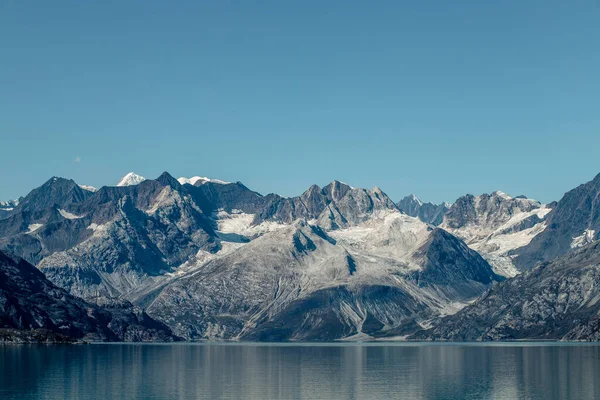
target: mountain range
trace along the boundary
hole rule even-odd
[[[314,184],[298,197],[259,194],[243,185],[198,176],[176,179],[166,172],[151,180],[130,172],[116,185],[97,189],[55,176],[17,201],[0,203],[0,271],[12,285],[0,285],[0,326],[7,341],[43,340],[255,340],[259,341],[408,339],[445,340],[504,340],[528,338],[598,340],[598,310],[595,306],[598,249],[600,176],[566,194],[560,201],[545,205],[524,196],[513,197],[501,192],[462,196],[452,204],[423,203],[413,194],[396,203],[377,187],[362,190],[335,180],[322,188]]]

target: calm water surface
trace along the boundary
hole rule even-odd
[[[600,399],[600,345],[530,344],[491,345],[455,344],[188,344],[160,345],[103,344],[62,346],[27,345],[21,346],[0,346],[0,399],[61,399],[65,398],[92,399],[195,399],[468,399]]]

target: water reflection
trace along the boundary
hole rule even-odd
[[[427,399],[566,399],[593,399],[600,390],[600,347],[591,345],[509,345],[493,346],[471,345],[318,345],[218,344],[176,344],[168,345],[11,346],[0,347],[0,398],[71,398],[92,399],[101,398],[210,399],[387,399],[392,398]]]

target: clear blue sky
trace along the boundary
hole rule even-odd
[[[257,191],[296,195],[313,183],[323,185],[335,178],[360,187],[379,186],[396,200],[413,192],[426,201],[453,201],[462,194],[501,190],[514,195],[525,194],[545,202],[557,199],[567,190],[600,173],[600,9],[599,1],[309,1],[47,1],[1,0],[0,7],[0,200],[23,195],[54,175],[74,178],[79,184],[113,184],[130,170],[151,178],[166,170],[176,176],[200,175],[243,183]]]

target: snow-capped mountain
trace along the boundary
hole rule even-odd
[[[176,334],[189,339],[304,340],[327,340],[354,337],[360,338],[404,335],[427,323],[431,318],[455,312],[500,278],[494,274],[488,264],[459,240],[441,230],[433,230],[419,220],[405,216],[397,211],[389,211],[355,227],[326,232],[319,226],[300,221],[270,231],[246,243],[232,242],[226,250],[200,260],[197,266],[156,289],[146,291],[136,299],[139,304],[147,304],[149,314],[173,327]]]
[[[117,300],[129,302],[185,339],[318,340],[403,337],[434,327],[474,301],[473,307],[489,310],[477,299],[505,278],[534,267],[539,271],[546,265],[534,266],[541,261],[551,261],[566,253],[560,266],[547,271],[569,271],[586,266],[571,257],[583,245],[593,262],[600,227],[596,210],[600,177],[567,193],[560,202],[545,205],[522,196],[513,197],[501,192],[459,198],[453,205],[429,206],[411,195],[397,205],[378,187],[362,190],[335,180],[324,187],[313,185],[299,196],[261,195],[238,182],[232,183],[200,177],[176,179],[166,172],[156,179],[143,180],[130,175],[125,186],[108,186],[91,192],[68,179],[55,177],[23,198],[0,221],[0,250],[10,252],[37,266],[53,284],[103,308]],[[569,275],[569,284],[582,284],[586,275],[574,273]],[[524,287],[537,287],[528,271],[521,277]]]
[[[520,249],[527,245],[546,228],[545,218],[551,210],[553,205],[545,205],[524,196],[513,197],[501,191],[497,191],[491,194],[484,194],[476,196],[470,194],[461,197],[453,204],[444,203],[437,205],[422,202],[414,195],[407,196],[398,203],[398,207],[407,214],[417,217],[425,222],[439,226],[464,240],[471,248],[479,252],[493,267],[495,272],[506,277],[512,277],[519,273],[519,269],[515,264],[515,260]]]
[[[478,196],[468,195],[459,198],[446,213],[440,227],[463,239],[472,248],[480,253],[494,268],[497,273],[507,277],[516,275],[518,271],[513,261],[519,248],[524,247],[546,228],[545,218],[551,210],[551,206],[543,205],[537,201],[522,196],[512,197],[500,191],[489,194],[483,194]]]
[[[136,185],[146,180],[146,178],[133,172],[131,172],[127,174],[115,185],[119,187],[127,186],[131,186]]]
[[[600,174],[593,180],[567,192],[559,202],[552,204],[543,221],[544,227],[528,244],[516,250],[513,262],[525,272],[494,287],[485,295],[455,315],[436,321],[432,329],[417,333],[413,339],[456,340],[460,341],[481,340],[549,339],[557,340],[600,341],[600,312],[598,300],[600,296],[600,244],[597,232],[600,227],[600,217],[596,210],[600,196]]]
[[[186,338],[325,339],[403,335],[427,325],[430,319],[455,312],[502,278],[493,273],[488,263],[456,237],[402,213],[380,188],[360,189],[335,181],[322,188],[313,185],[300,196],[288,198],[272,194],[263,196],[238,183],[206,182],[181,183],[165,172],[159,178],[124,187],[104,187],[95,192],[84,191],[72,181],[55,177],[25,197],[20,205],[35,212],[20,211],[0,222],[0,245],[36,264],[53,283],[89,301],[118,297],[130,300]],[[295,317],[297,308],[310,305],[315,324],[307,326]],[[287,321],[289,329],[284,332],[273,327],[274,321]],[[224,310],[232,317],[222,317]],[[201,320],[191,315],[205,315]]]

